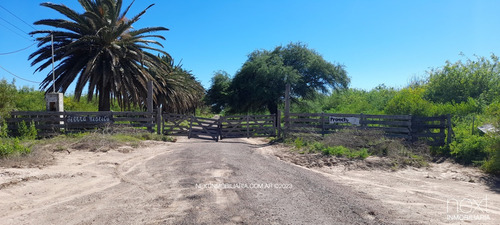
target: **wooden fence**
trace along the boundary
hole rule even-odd
[[[218,119],[213,119],[175,114],[162,114],[163,120],[162,126],[163,134],[177,136],[182,135],[186,135],[189,137],[210,137],[215,140],[226,138],[251,137],[262,137],[277,136],[276,115],[257,115],[237,116],[221,117]]]
[[[451,120],[451,115],[446,116],[428,117],[412,117],[411,130],[412,141],[421,140],[425,140],[429,145],[436,146],[441,146],[445,144],[450,144],[452,135],[453,134]]]
[[[177,136],[186,136],[189,134],[190,124],[190,118],[191,116],[179,114],[163,114],[162,117],[162,121],[161,126],[162,134],[166,135]]]
[[[414,141],[421,140],[425,140],[431,145],[443,145],[451,142],[451,136],[446,134],[452,132],[451,127],[451,121],[450,116],[430,117],[419,117],[408,115],[376,115],[354,114],[326,114],[328,113],[298,114],[291,113],[285,116],[285,124],[284,129],[285,133],[315,133],[324,135],[334,132],[339,129],[349,128],[372,129],[382,130],[386,136],[405,139]]]
[[[218,119],[212,119],[176,114],[161,114],[160,111],[152,112],[19,112],[13,111],[7,121],[9,128],[16,135],[19,123],[23,121],[29,123],[33,122],[42,135],[54,133],[78,131],[108,126],[129,126],[143,128],[153,132],[155,127],[157,132],[167,135],[185,135],[189,137],[203,137],[212,139],[217,141],[224,138],[281,136],[281,133],[314,133],[324,135],[346,128],[377,129],[381,130],[389,137],[403,138],[411,141],[424,140],[431,145],[443,145],[451,142],[451,115],[434,117],[419,117],[408,115],[376,115],[354,114],[335,114],[319,113],[297,114],[293,113],[285,114],[284,126],[281,125],[281,112],[276,115],[255,115],[222,117]]]
[[[218,119],[208,118],[197,117],[191,116],[189,122],[190,124],[188,138],[192,138],[211,139],[217,141],[219,140],[220,132],[219,124],[219,120]]]
[[[16,134],[18,131],[19,123],[23,121],[26,123],[33,123],[41,135],[49,135],[53,133],[79,131],[101,127],[112,126],[127,126],[143,128],[150,130],[154,128],[156,119],[154,114],[146,112],[64,112],[48,112],[44,111],[40,112],[33,112],[13,111],[11,114],[11,118],[7,118],[6,120],[11,131]]]
[[[244,116],[238,116],[220,117],[220,132],[221,138],[229,138],[248,137],[246,138],[255,137],[262,137],[277,136],[276,115],[248,115]]]

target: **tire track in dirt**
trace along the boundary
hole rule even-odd
[[[57,164],[40,170],[32,169],[0,169],[0,183],[4,183],[10,179],[48,174],[63,174],[61,178],[34,179],[12,185],[0,190],[0,224],[200,224],[333,224],[418,224],[418,221],[401,214],[397,209],[388,209],[384,207],[385,203],[361,191],[337,182],[334,178],[278,160],[275,156],[261,153],[263,145],[248,143],[246,139],[227,139],[217,142],[180,138],[177,143],[161,144],[135,150],[125,153],[113,150],[106,153],[97,153],[74,151],[69,155],[58,153]],[[241,188],[216,188],[216,184],[242,184]],[[68,176],[80,172],[82,176]],[[275,185],[289,185],[290,189]]]

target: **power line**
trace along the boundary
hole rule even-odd
[[[40,82],[29,80],[21,77],[11,72],[4,68],[5,67],[0,66],[0,68],[7,72],[8,73],[19,79],[29,82],[40,84]]]
[[[21,21],[25,24],[29,26],[34,30],[38,30],[37,29],[33,27],[33,26],[22,19],[20,18],[16,15],[7,9],[0,5],[0,8],[4,9],[6,11]]]
[[[7,20],[1,17],[0,16],[0,20],[2,20],[9,24],[15,28],[19,30],[28,35],[29,35],[29,33],[23,30],[17,26],[13,24]]]
[[[34,43],[26,47],[15,51],[3,53],[0,53],[0,55],[6,55],[13,54],[19,52],[20,52],[29,48],[35,45],[36,44],[37,44],[35,41]]]
[[[30,39],[29,39],[23,35],[20,34],[16,31],[1,23],[0,24],[0,25],[4,27],[17,35],[27,40],[32,41],[34,40]]]

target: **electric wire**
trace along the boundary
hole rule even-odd
[[[21,80],[22,80],[33,83],[40,84],[40,82],[29,80],[21,77],[11,72],[4,68],[5,67],[0,66],[0,68],[13,76]]]
[[[23,51],[24,50],[28,49],[38,43],[35,42],[30,45],[24,48],[17,50],[9,52],[4,53],[0,53],[0,55],[7,55],[12,54]]]
[[[29,26],[34,30],[38,30],[37,29],[33,27],[33,26],[22,19],[7,9],[1,5],[0,4],[0,8],[4,9],[6,11],[21,21],[25,24]]]
[[[34,40],[28,38],[23,35],[20,34],[16,31],[7,26],[2,23],[0,23],[0,25],[4,27],[12,32],[17,35],[27,40],[32,41]]]
[[[20,34],[6,25],[0,23],[0,25],[1,25],[17,35],[23,38],[31,41],[35,41],[33,38],[34,37],[22,29],[3,18],[1,16],[0,19],[1,20],[7,23],[18,30],[31,37],[32,39],[29,39],[23,35]],[[25,21],[9,10],[4,7],[0,5],[0,9],[1,8],[31,28],[36,31],[37,29],[30,24]],[[39,84],[41,83],[36,81],[26,79],[11,72],[5,68],[0,65],[0,69],[1,69],[15,77],[19,79],[24,81]],[[8,55],[23,51],[37,44],[36,42],[34,42],[34,43],[24,48],[10,52],[0,53],[0,55]]]
[[[0,16],[0,20],[1,20],[7,23],[15,28],[29,36],[31,36],[29,33],[23,30],[17,26],[5,19],[1,17]]]

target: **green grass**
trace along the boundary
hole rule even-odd
[[[341,157],[345,157],[351,159],[366,159],[370,154],[366,148],[356,149],[352,149],[342,146],[328,146],[321,142],[317,141],[310,143],[303,140],[303,138],[299,137],[294,140],[294,147],[299,150],[299,153],[304,154],[308,152],[321,152],[326,155]]]

